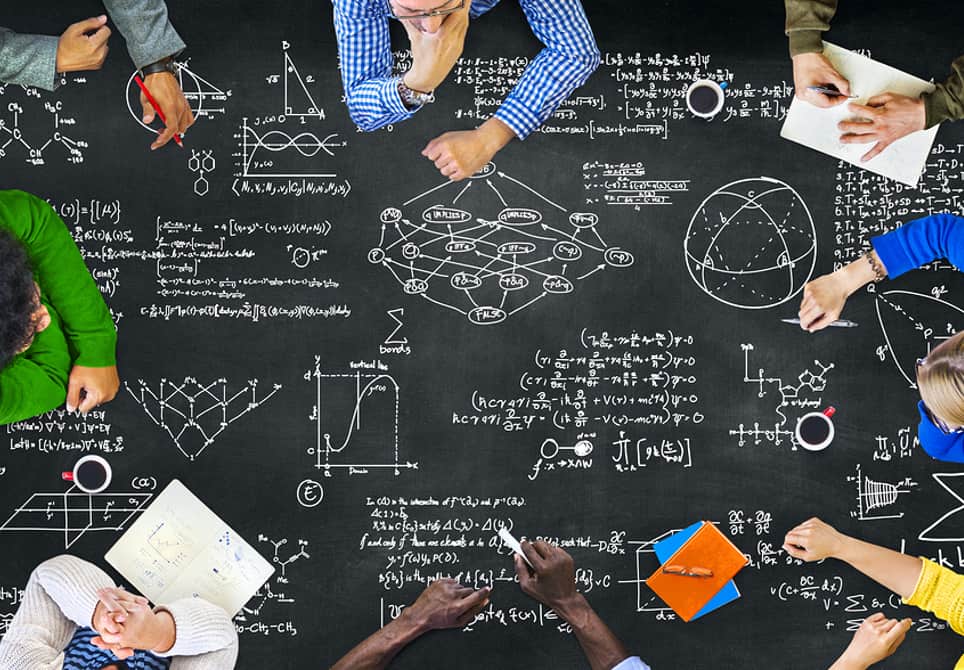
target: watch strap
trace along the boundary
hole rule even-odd
[[[173,56],[169,56],[165,58],[140,68],[139,73],[143,78],[149,75],[161,72],[168,72],[173,75],[176,74],[176,68]]]

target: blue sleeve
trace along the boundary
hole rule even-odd
[[[949,214],[937,214],[912,221],[890,232],[872,239],[872,244],[886,269],[889,278],[894,278],[935,260],[944,258],[960,269],[964,269],[964,218]]]
[[[918,435],[921,446],[928,455],[937,460],[959,463],[964,463],[964,434],[959,433],[950,435],[946,435],[935,426],[926,412],[923,401],[919,401],[918,406],[921,419],[918,429]]]
[[[400,122],[410,118],[415,110],[409,110],[403,103],[397,89],[397,78],[392,75],[393,59],[390,42],[389,19],[376,3],[359,0],[333,0],[335,30],[339,52],[341,77],[349,113],[356,125],[364,131],[373,131],[390,124]]]
[[[643,662],[639,657],[631,657],[624,660],[614,667],[612,670],[650,670],[650,667]]]
[[[528,66],[514,88],[503,102],[495,116],[511,128],[519,139],[524,139],[543,123],[573,91],[584,83],[600,64],[601,56],[583,7],[579,0],[520,0],[520,4],[535,35],[546,46]]]

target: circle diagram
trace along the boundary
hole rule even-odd
[[[690,276],[705,293],[724,304],[745,309],[764,309],[784,303],[800,292],[812,275],[816,258],[816,235],[811,215],[801,196],[788,184],[767,176],[731,182],[711,193],[694,212],[684,239],[684,256]]]

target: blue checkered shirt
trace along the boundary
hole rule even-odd
[[[495,115],[522,140],[540,126],[573,91],[584,83],[600,63],[600,53],[580,0],[518,0],[535,35],[546,47],[529,64],[514,88],[502,103]],[[390,41],[388,0],[334,0],[334,24],[339,47],[341,73],[350,116],[363,131],[370,131],[410,118],[416,110],[407,109],[400,98],[397,88],[398,78],[392,75],[393,60]],[[500,0],[472,0],[469,17],[473,20],[493,8]]]

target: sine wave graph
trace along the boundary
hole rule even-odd
[[[246,116],[242,122],[240,137],[241,143],[241,163],[239,176],[247,178],[275,178],[298,177],[333,178],[338,175],[318,164],[333,156],[336,150],[345,146],[346,142],[335,133],[322,137],[310,131],[290,132],[281,129],[255,128],[250,125]]]

